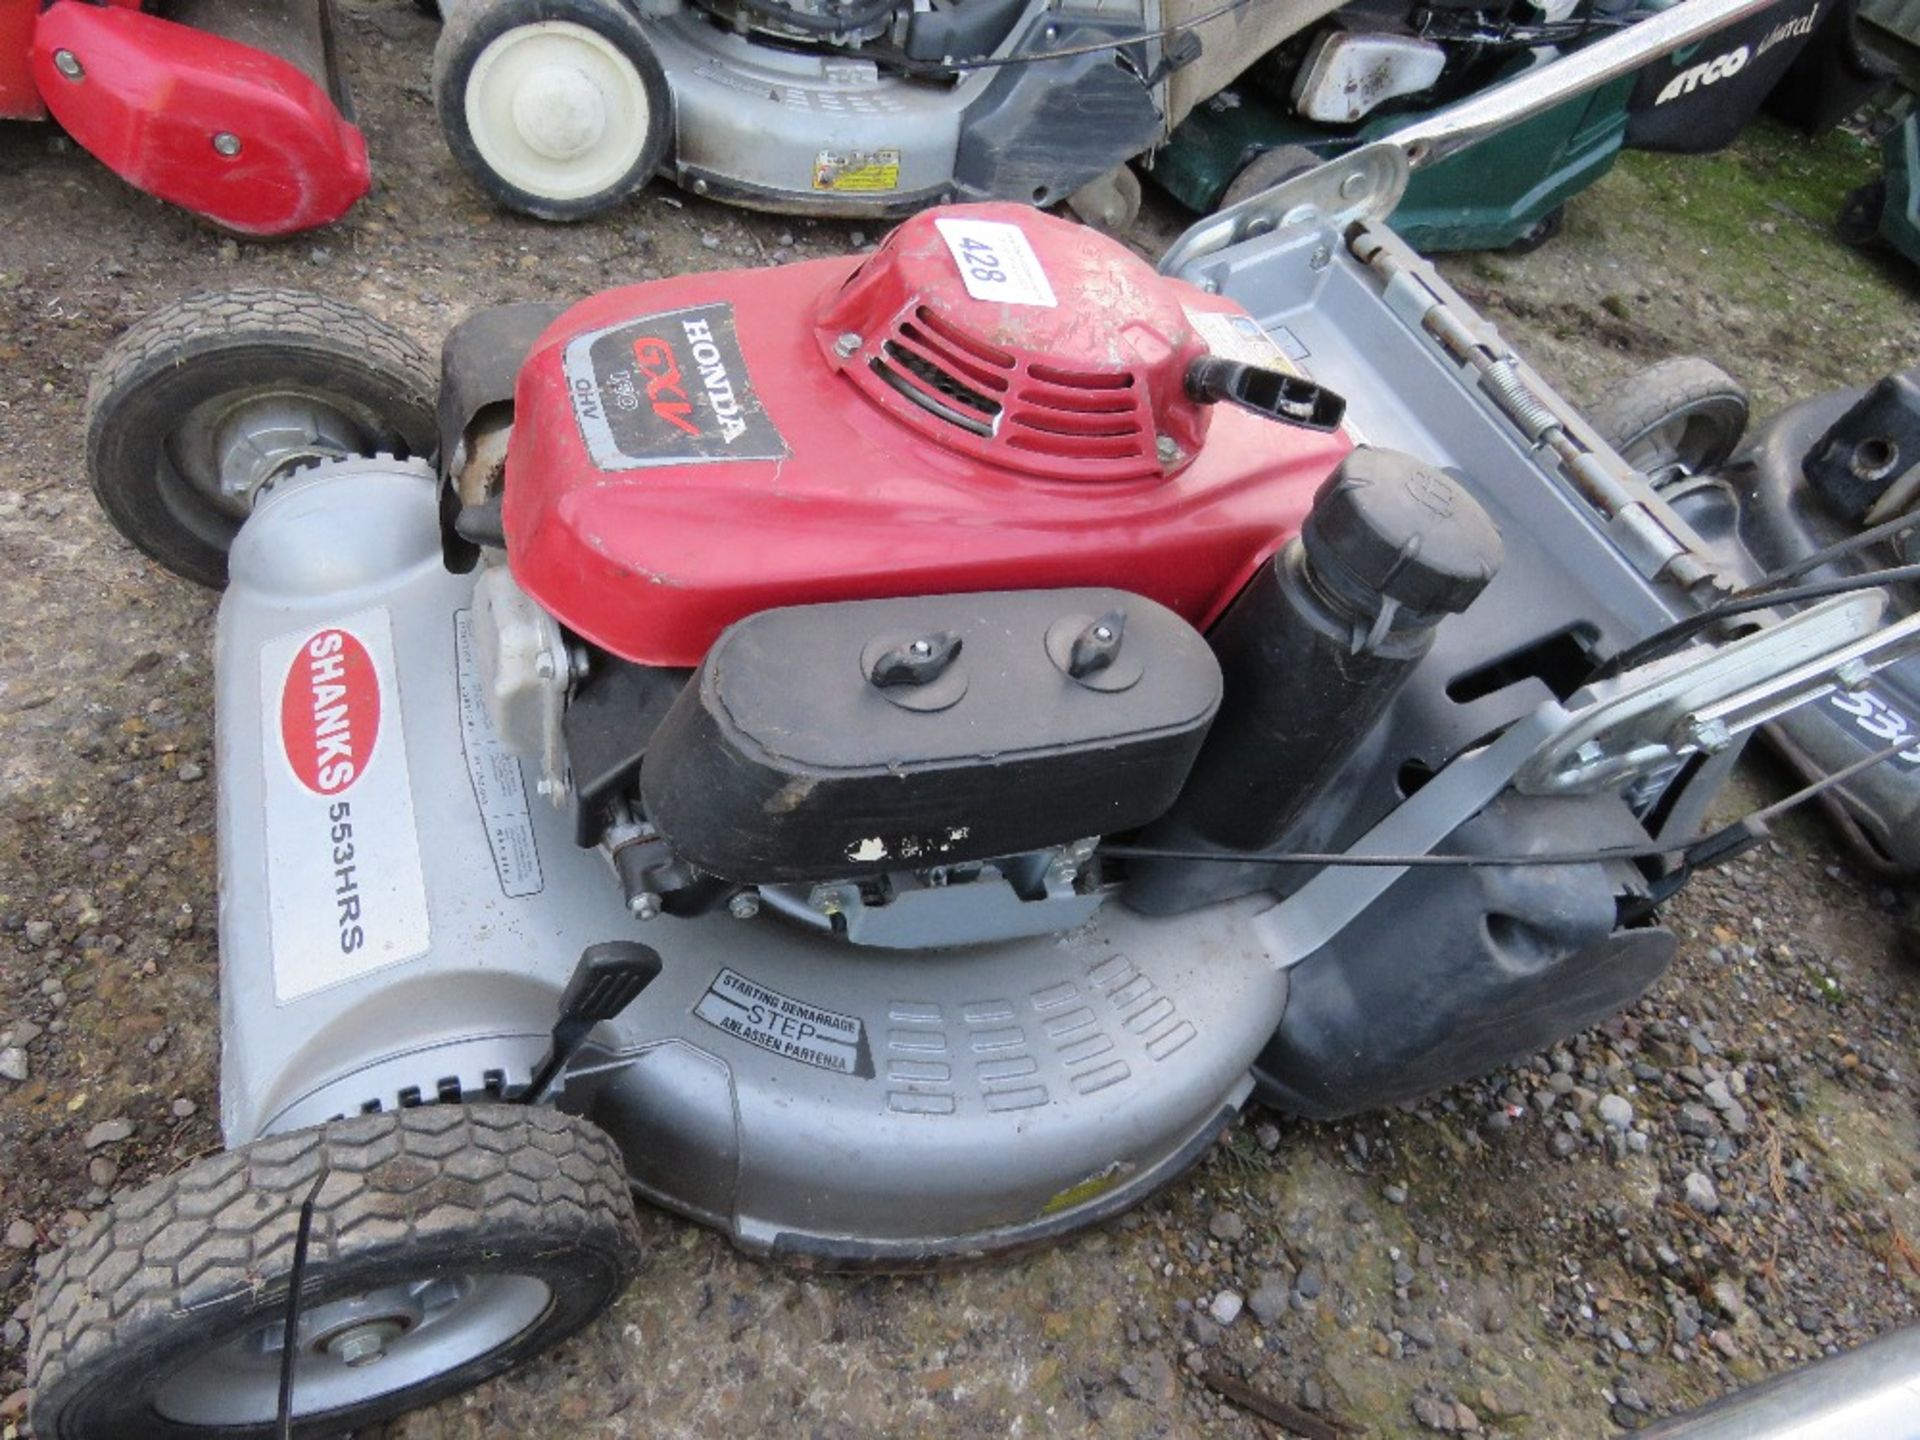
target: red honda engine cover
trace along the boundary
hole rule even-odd
[[[1349,440],[1190,400],[1183,384],[1190,361],[1209,350],[1275,363],[1279,355],[1237,305],[1160,275],[1114,240],[1022,206],[994,204],[930,210],[902,224],[872,255],[684,277],[608,291],[569,309],[538,341],[518,380],[503,503],[510,567],[521,586],[570,630],[627,660],[691,667],[728,624],[764,609],[807,603],[1001,589],[1114,586],[1149,595],[1204,629],[1265,559],[1298,530],[1315,490],[1351,448]]]

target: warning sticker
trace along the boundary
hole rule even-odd
[[[276,1003],[283,1004],[427,953],[430,925],[415,818],[389,616],[377,607],[324,626],[283,634],[261,646],[260,663],[269,937]]]
[[[1210,351],[1221,358],[1264,367],[1304,377],[1304,372],[1250,316],[1190,309],[1186,311],[1188,320],[1206,342]]]
[[[812,185],[815,190],[842,193],[871,193],[890,192],[898,188],[901,165],[900,151],[895,147],[872,150],[852,151],[820,151],[814,164]]]
[[[473,651],[470,611],[455,614],[455,642],[461,741],[466,764],[502,891],[509,899],[539,894],[544,886],[520,760],[498,736],[486,704]]]
[[[862,1020],[812,1006],[769,989],[729,969],[722,969],[694,1007],[695,1016],[735,1037],[789,1059],[850,1076],[872,1078],[876,1071]]]
[[[934,222],[952,255],[968,293],[973,299],[1053,308],[1058,302],[1027,236],[1016,223],[950,218],[939,218]]]
[[[573,338],[565,349],[564,369],[576,417],[591,459],[600,469],[614,471],[682,464],[786,458],[784,441],[755,395],[736,336],[732,305],[718,302],[638,318]]]

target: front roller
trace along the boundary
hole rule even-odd
[[[504,1371],[579,1329],[611,1304],[630,1279],[637,1257],[637,1223],[619,1157],[608,1137],[587,1122],[543,1108],[489,1104],[436,1106],[357,1117],[273,1137],[198,1161],[182,1171],[125,1194],[42,1265],[29,1363],[34,1433],[46,1440],[245,1440],[277,1434],[289,1294],[303,1204],[315,1201],[295,1323],[291,1434],[316,1437],[370,1426]]]

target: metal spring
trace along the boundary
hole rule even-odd
[[[1536,441],[1561,425],[1558,417],[1531,388],[1509,359],[1502,358],[1487,365],[1480,372],[1480,383],[1504,412],[1522,431],[1530,441]]]

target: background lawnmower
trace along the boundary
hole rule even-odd
[[[1917,626],[1885,626],[1874,575],[1796,615],[1755,615],[1706,543],[1381,222],[1404,184],[1406,158],[1301,179],[1190,231],[1163,274],[1096,232],[1011,204],[942,208],[907,221],[872,254],[615,288],[580,303],[481,310],[447,337],[440,366],[339,302],[263,290],[182,301],[128,332],[90,395],[89,463],[103,504],[131,540],[182,574],[226,585],[216,637],[224,1152],[120,1197],[42,1268],[31,1360],[35,1432],[64,1440],[337,1433],[474,1383],[567,1334],[616,1296],[633,1263],[632,1190],[765,1255],[808,1266],[920,1266],[1040,1243],[1115,1214],[1184,1170],[1252,1094],[1315,1116],[1389,1103],[1542,1047],[1632,1001],[1675,948],[1655,909],[1694,864],[1740,848],[1754,823],[1696,840],[1705,807],[1751,728],[1896,659]],[[1742,0],[1690,0],[1663,34],[1739,14]],[[1499,113],[1483,104],[1436,153]]]
[[[1644,15],[1577,0],[1472,0],[1437,7],[1400,0],[1132,0],[1088,5],[1067,0],[449,0],[434,63],[435,100],[452,151],[475,182],[502,205],[551,220],[577,219],[614,205],[659,173],[697,194],[768,210],[847,216],[898,216],[937,202],[1007,200],[1046,206],[1067,200],[1081,217],[1117,232],[1140,205],[1139,181],[1128,162],[1156,151],[1188,116],[1255,65],[1263,86],[1285,88],[1313,140],[1346,141],[1372,116],[1441,105]]]
[[[274,237],[326,225],[340,219],[369,189],[369,161],[334,53],[328,0],[170,0],[156,7],[136,0],[0,0],[0,120],[56,120],[73,139],[129,183],[239,234]]]

